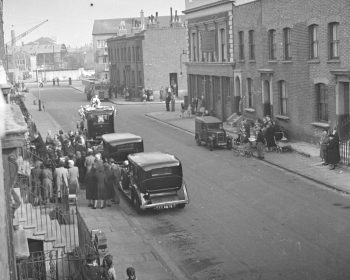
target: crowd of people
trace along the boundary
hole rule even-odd
[[[87,262],[85,268],[83,272],[84,279],[91,280],[116,280],[117,276],[113,262],[113,256],[109,254],[104,257],[101,266],[98,262],[98,257],[93,253],[87,255]],[[136,270],[132,267],[127,267],[126,272],[127,280],[136,280]]]
[[[251,145],[250,140],[253,138],[256,144],[257,152],[257,157],[260,159],[264,159],[264,155],[265,151],[272,151],[277,147],[276,141],[281,140],[285,136],[282,132],[280,128],[275,121],[268,116],[267,116],[262,119],[257,119],[254,124],[250,123],[247,119],[244,119],[240,122],[238,136],[235,140],[235,143],[242,144],[246,144]]]
[[[46,157],[42,160],[37,160],[30,172],[31,190],[31,202],[35,204],[44,204],[50,202],[61,202],[64,195],[75,194],[79,191],[82,184],[86,187],[86,199],[89,200],[89,207],[95,208],[103,208],[112,204],[119,204],[119,197],[118,186],[121,175],[121,171],[119,167],[112,158],[102,161],[101,146],[92,146],[92,148],[87,148],[85,135],[82,130],[74,132],[65,133],[61,130],[54,134],[49,130],[45,139],[46,151]]]

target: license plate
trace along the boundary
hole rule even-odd
[[[175,204],[170,204],[166,205],[156,206],[155,209],[168,209],[175,208]]]

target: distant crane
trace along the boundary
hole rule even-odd
[[[26,36],[33,31],[45,23],[49,21],[47,20],[44,21],[36,25],[28,30],[13,38],[7,43],[5,44],[8,45],[11,43],[11,46],[15,46],[15,43],[19,40]]]

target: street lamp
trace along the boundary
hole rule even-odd
[[[182,50],[182,53],[180,55],[180,75],[181,77],[183,73],[182,72],[182,57],[183,55],[187,55],[187,52],[184,50]]]

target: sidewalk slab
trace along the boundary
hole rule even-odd
[[[176,279],[173,273],[164,265],[155,249],[138,233],[136,228],[132,226],[126,215],[123,211],[120,206],[107,207],[103,209],[94,209],[87,207],[88,203],[85,198],[85,193],[82,189],[78,196],[78,209],[89,229],[98,229],[106,233],[108,250],[107,254],[114,256],[117,279],[125,279],[125,272],[127,267],[132,266],[136,269],[136,273],[144,279],[153,279],[157,280]]]
[[[340,165],[334,170],[329,170],[327,166],[322,165],[319,155],[319,149],[317,146],[304,142],[289,142],[295,152],[287,153],[267,152],[263,161],[271,164],[288,171],[296,174],[325,186],[345,193],[350,194],[350,168],[345,166]],[[153,112],[145,114],[146,116],[192,133],[194,136],[194,117],[188,118],[184,118],[173,112]],[[224,127],[230,135],[237,138],[237,131],[231,126],[224,123]]]

